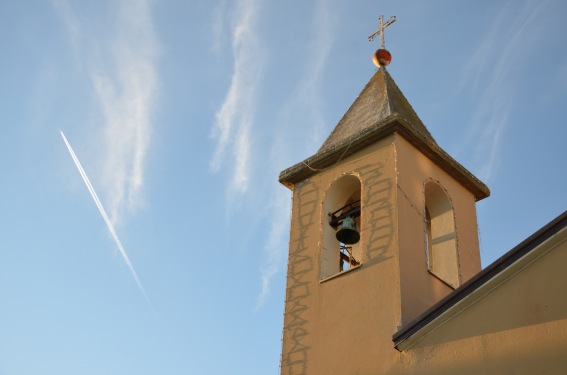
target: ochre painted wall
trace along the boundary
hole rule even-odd
[[[424,211],[424,183],[433,181],[443,188],[452,203],[458,252],[459,280],[461,284],[480,271],[475,203],[474,196],[442,169],[433,163],[402,137],[394,133],[371,146],[350,156],[293,187],[293,196],[282,353],[281,373],[310,375],[351,374],[355,375],[386,374],[428,375],[471,374],[565,374],[567,370],[567,276],[567,229],[529,253],[529,257],[509,267],[451,308],[445,320],[436,320],[407,340],[403,351],[395,350],[392,334],[453,290],[427,271]],[[360,222],[361,267],[321,280],[322,235],[329,224],[324,203],[329,186],[346,175],[354,175],[360,180],[362,204]]]
[[[487,283],[478,291],[479,295],[470,297],[474,302],[420,340],[401,354],[403,374],[439,375],[447,374],[495,374],[530,375],[534,374],[561,375],[567,373],[567,299],[565,295],[567,288],[567,274],[564,269],[567,264],[567,228],[543,244],[525,259],[510,267],[502,274]]]
[[[446,172],[432,162],[401,136],[395,135],[398,192],[397,204],[399,223],[399,241],[403,324],[407,324],[448,294],[454,289],[430,273],[427,268],[427,256],[425,234],[425,204],[424,187],[427,182],[432,181],[444,189],[452,204],[455,224],[460,286],[481,270],[475,203],[474,195],[466,189]]]
[[[282,357],[282,374],[366,374],[375,373],[377,368],[390,368],[400,361],[389,337],[398,329],[400,315],[399,276],[397,253],[397,238],[396,195],[394,137],[390,136],[368,148],[343,160],[334,167],[316,175],[294,187],[293,196]],[[346,174],[354,174],[360,179],[362,204],[361,225],[362,266],[322,282],[320,278],[321,250],[321,238],[323,225],[327,225],[327,213],[322,210],[326,192],[331,184]]]
[[[294,186],[293,196],[282,357],[282,374],[369,374],[399,368],[399,352],[394,348],[391,337],[401,327],[453,290],[428,272],[425,254],[424,203],[423,186],[426,181],[433,179],[446,189],[453,202],[458,227],[459,251],[464,251],[461,279],[464,281],[480,270],[476,232],[475,202],[473,195],[418,151],[400,135],[392,134],[371,146],[350,156],[331,167]],[[328,231],[328,212],[323,208],[329,186],[345,175],[355,175],[360,180],[362,205],[359,230],[361,234],[361,266],[321,281],[322,232]]]

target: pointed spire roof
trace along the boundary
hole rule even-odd
[[[315,155],[282,171],[279,176],[279,182],[292,189],[294,185],[316,174],[334,166],[343,159],[394,133],[401,135],[422,153],[452,176],[472,192],[478,201],[490,195],[488,187],[443,150],[435,141],[384,67],[380,67],[368,83]]]
[[[387,123],[385,119],[395,114],[404,120],[431,142],[435,143],[434,139],[426,128],[392,78],[384,67],[380,67],[364,88],[360,94],[323,144],[317,153],[325,152],[332,149],[360,134]]]

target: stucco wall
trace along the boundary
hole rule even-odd
[[[401,354],[403,374],[515,374],[565,374],[567,370],[567,299],[564,294],[567,289],[567,274],[564,269],[567,264],[567,231],[565,229],[525,257],[468,298],[473,300],[469,306],[454,308],[457,314],[442,324],[438,324],[433,331]]]
[[[453,202],[462,265],[460,276],[463,282],[480,271],[474,196],[417,150],[401,136],[394,134],[352,155],[329,168],[294,186],[293,196],[282,357],[282,374],[355,374],[394,373],[401,371],[399,353],[394,347],[391,338],[396,331],[450,292],[451,288],[428,273],[425,255],[423,208],[424,204],[423,186],[426,181],[433,179],[446,189]],[[321,260],[323,231],[328,229],[327,211],[323,208],[329,186],[346,174],[356,175],[360,181],[362,205],[360,223],[362,266],[321,281]]]
[[[403,324],[407,324],[452,291],[454,289],[430,273],[427,268],[427,255],[425,235],[425,204],[424,185],[431,180],[445,190],[453,208],[456,235],[457,253],[459,272],[459,285],[465,282],[481,270],[475,203],[474,195],[438,166],[432,162],[401,136],[395,135],[396,152],[398,201],[400,259]]]
[[[338,374],[375,373],[377,368],[390,368],[399,363],[398,355],[389,338],[398,329],[400,313],[398,260],[395,249],[397,249],[395,159],[393,135],[344,160],[334,167],[326,170],[295,186],[293,190],[293,195],[289,261],[288,267],[282,360],[282,374]],[[360,222],[361,244],[363,249],[362,266],[321,283],[320,276],[321,236],[323,225],[327,225],[327,212],[323,212],[322,206],[327,189],[336,180],[349,172],[360,178],[362,206]],[[386,357],[379,356],[378,353],[392,353]]]
[[[394,348],[392,334],[453,290],[427,271],[424,211],[424,185],[428,180],[439,184],[450,199],[454,217],[458,252],[459,278],[461,284],[480,271],[480,261],[474,196],[444,171],[423,155],[401,136],[394,134],[293,186],[293,196],[281,370],[281,374],[436,374],[564,374],[567,368],[567,274],[564,270],[567,263],[567,230],[561,231],[542,245],[477,289],[439,318],[407,339],[401,352]],[[360,179],[362,205],[360,223],[361,266],[322,280],[321,271],[322,235],[329,224],[324,204],[329,187],[348,173]]]

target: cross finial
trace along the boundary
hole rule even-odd
[[[380,37],[380,49],[385,49],[384,34],[384,29],[391,24],[396,21],[396,17],[394,16],[390,17],[390,18],[385,24],[384,21],[384,16],[380,14],[379,19],[380,25],[378,30],[376,31],[368,37],[369,42],[372,42],[379,33]]]

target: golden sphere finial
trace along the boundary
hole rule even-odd
[[[389,65],[392,59],[392,57],[389,51],[385,49],[378,49],[374,54],[372,58],[372,59],[374,63],[377,67],[385,67]]]

